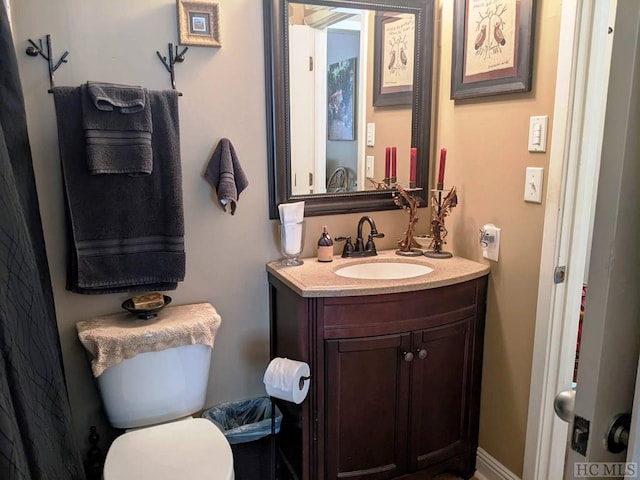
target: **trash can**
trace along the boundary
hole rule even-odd
[[[263,480],[271,478],[271,472],[274,467],[275,458],[271,457],[272,412],[274,417],[273,426],[274,435],[279,432],[282,419],[282,414],[276,405],[273,411],[270,397],[259,397],[252,399],[241,401],[221,403],[204,411],[202,417],[212,421],[224,434],[231,446],[234,458],[235,480]]]

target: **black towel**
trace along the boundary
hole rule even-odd
[[[81,88],[55,87],[54,92],[60,153],[65,188],[67,223],[69,234],[67,288],[78,293],[91,294],[175,289],[178,281],[184,280],[185,260],[183,241],[184,230],[179,146],[178,97],[176,91],[148,92],[154,130],[152,141],[154,156],[153,174],[146,176],[112,175],[90,175],[85,166],[85,145],[82,137]]]
[[[237,202],[240,194],[248,185],[248,180],[240,164],[235,149],[228,138],[221,139],[212,156],[205,170],[204,177],[216,190],[219,202],[224,211],[229,203],[231,207],[231,215],[235,213]]]
[[[138,86],[132,86],[98,82],[87,82],[87,86],[91,101],[95,108],[102,111],[118,111],[123,114],[130,114],[139,112],[145,109],[146,105],[146,98],[145,88]]]
[[[81,87],[83,125],[86,144],[87,166],[91,174],[118,174],[149,175],[153,169],[153,157],[151,141],[152,135],[152,118],[146,89],[140,87],[89,82]]]

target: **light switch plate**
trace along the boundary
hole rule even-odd
[[[527,167],[526,169],[524,193],[524,199],[526,202],[537,203],[542,203],[543,173],[543,167]]]
[[[374,160],[375,160],[374,156],[366,156],[366,170],[365,174],[367,178],[374,178]]]
[[[528,152],[546,152],[547,130],[548,120],[548,116],[544,115],[542,116],[531,116],[529,129],[528,148]]]
[[[369,146],[375,146],[375,123],[367,123],[366,145]]]

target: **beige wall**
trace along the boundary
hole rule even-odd
[[[532,91],[528,93],[497,96],[455,102],[450,99],[451,49],[453,2],[441,0],[441,29],[436,148],[446,147],[448,151],[445,185],[458,187],[459,203],[449,220],[450,246],[456,254],[485,263],[478,248],[479,229],[487,222],[502,228],[499,263],[491,262],[486,330],[479,445],[518,476],[522,474],[540,258],[545,205],[525,203],[523,199],[525,166],[544,167],[547,174],[549,147],[546,154],[527,152],[529,115],[549,115],[551,132],[561,6],[559,1],[545,0],[538,3]]]
[[[238,0],[220,4],[222,49],[192,47],[176,70],[178,89],[185,94],[180,99],[180,112],[188,277],[171,295],[175,304],[208,301],[214,304],[224,318],[213,354],[207,405],[264,394],[261,379],[268,360],[268,294],[264,264],[279,257],[273,222],[268,220],[262,11],[257,0]],[[448,221],[450,249],[460,255],[483,262],[477,242],[479,226],[490,221],[503,228],[500,262],[492,265],[488,308],[481,418],[480,445],[516,474],[521,474],[522,467],[544,205],[525,204],[522,199],[525,166],[547,166],[548,155],[527,153],[526,142],[529,115],[552,114],[560,4],[549,0],[539,2],[535,52],[534,87],[531,93],[457,102],[449,100],[452,2],[442,0],[438,18],[443,24],[438,46],[440,77],[435,89],[437,130],[435,149],[445,145],[449,150],[446,184],[458,186],[460,202]],[[45,61],[23,55],[28,40],[52,34],[56,58],[67,48],[70,61],[56,72],[57,85],[77,85],[90,79],[140,85],[159,90],[169,86],[169,77],[154,51],[165,54],[167,42],[177,42],[174,0],[112,0],[108,2],[21,0],[13,5],[15,36],[27,109],[35,170],[52,277],[62,347],[77,435],[85,440],[89,425],[98,423],[101,408],[84,353],[77,340],[74,324],[94,315],[120,311],[119,305],[129,295],[81,296],[64,290],[64,224],[53,100],[49,93]],[[234,216],[222,213],[201,173],[219,139],[226,136],[233,141],[250,181]],[[324,223],[333,235],[354,234],[359,214],[308,218],[305,254],[310,256]],[[378,228],[388,236],[377,241],[379,248],[392,248],[406,227],[407,217],[403,211],[373,212]],[[418,233],[425,233],[428,212],[421,209]]]

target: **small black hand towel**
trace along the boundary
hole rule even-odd
[[[91,175],[110,174],[150,175],[153,171],[152,128],[152,117],[148,91],[140,87],[91,82],[81,86],[82,106],[82,117],[86,146],[87,167]]]
[[[130,114],[139,112],[145,109],[146,105],[146,101],[145,88],[138,86],[132,86],[88,81],[87,86],[90,99],[96,109],[103,111],[117,111],[123,114]]]
[[[231,215],[235,213],[238,199],[240,194],[248,185],[248,180],[241,166],[234,148],[229,139],[223,137],[217,146],[205,170],[204,177],[216,190],[218,198],[223,210],[227,211],[226,207],[229,203],[231,207]]]

